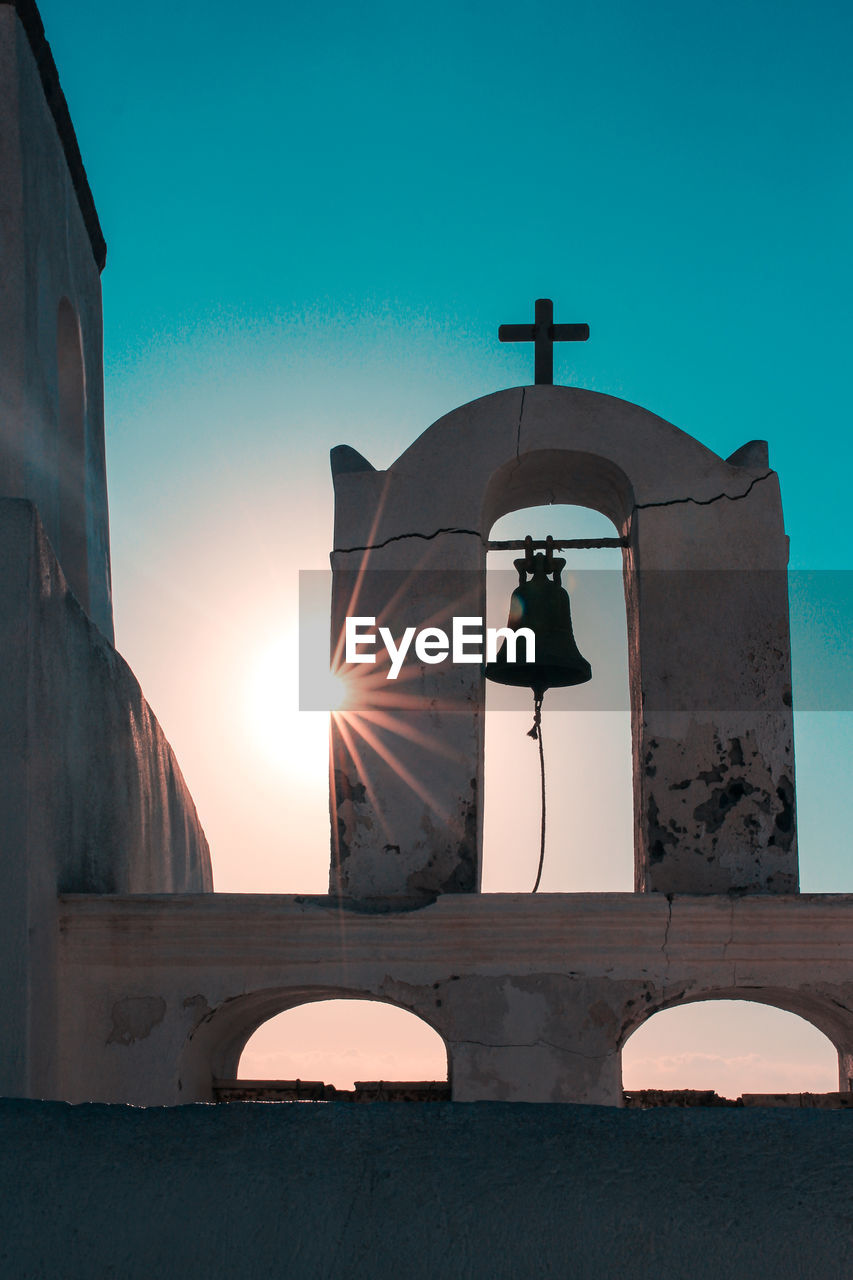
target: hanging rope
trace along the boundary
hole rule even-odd
[[[543,871],[546,835],[546,799],[544,754],[541,724],[541,713],[544,694],[534,693],[534,723],[527,736],[538,740],[541,783],[541,824],[540,853],[537,874],[532,892],[535,893],[538,889]]]

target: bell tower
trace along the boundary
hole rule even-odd
[[[71,591],[104,635],[112,641],[113,632],[104,436],[101,273],[105,262],[106,248],[69,113],[37,8],[30,0],[0,0],[0,224],[4,267],[0,275],[0,497],[26,499],[35,505]]]
[[[378,659],[367,675],[344,662],[343,638],[347,616],[369,617],[397,636],[408,627],[451,627],[454,616],[485,615],[485,558],[494,521],[511,511],[552,502],[594,507],[612,520],[620,535],[627,609],[632,730],[635,888],[641,892],[693,894],[792,893],[798,889],[787,585],[788,541],[784,531],[778,482],[763,442],[752,442],[724,461],[687,434],[638,406],[590,391],[551,385],[545,358],[537,354],[537,385],[502,391],[461,407],[435,423],[385,472],[376,471],[350,447],[331,453],[336,505],[332,606],[332,661],[350,688],[349,706],[333,717],[331,734],[332,892],[347,898],[428,898],[479,889],[482,837],[484,678],[483,665],[423,662],[411,647],[396,679]],[[542,335],[532,326],[511,326],[510,340],[552,341],[561,325]]]

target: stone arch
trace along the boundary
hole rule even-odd
[[[57,309],[57,409],[58,431],[57,448],[58,518],[58,557],[69,584],[83,607],[89,611],[88,521],[86,438],[86,384],[80,324],[75,310],[68,298],[63,295]]]
[[[482,613],[487,534],[494,520],[507,511],[555,499],[592,506],[611,518],[625,537],[624,573],[628,618],[634,784],[636,889],[669,893],[790,892],[797,888],[786,554],[777,476],[767,465],[766,447],[755,441],[724,461],[677,427],[628,402],[575,388],[538,386],[500,392],[463,406],[432,425],[386,472],[377,472],[351,448],[333,450],[336,509],[332,620],[333,650],[348,611],[383,618],[392,631],[451,617],[465,599],[465,614]],[[354,897],[415,896],[478,889],[482,812],[483,691],[481,670],[409,665],[407,706],[397,705],[377,679],[374,692],[388,732],[380,747],[332,725],[332,890]]]
[[[444,1044],[449,1081],[450,1077],[450,1053],[445,1035],[420,1011],[365,989],[318,985],[285,988],[277,987],[257,990],[226,1000],[216,1008],[205,1013],[190,1034],[182,1050],[178,1069],[182,1093],[196,1100],[211,1100],[213,1096],[213,1081],[217,1079],[236,1079],[241,1055],[251,1036],[265,1023],[277,1015],[305,1004],[335,999],[375,1002],[397,1008],[422,1022],[438,1035]]]
[[[742,985],[696,988],[671,996],[656,997],[641,1005],[640,1000],[634,1003],[635,1012],[625,1014],[618,1045],[620,1057],[625,1045],[635,1032],[647,1025],[656,1014],[678,1007],[700,1003],[733,1000],[747,1001],[776,1008],[801,1018],[824,1035],[836,1051],[839,1063],[840,1090],[845,1091],[849,1089],[850,1063],[850,1047],[853,1043],[853,1015],[828,993],[813,988],[804,989],[767,985]]]
[[[569,594],[576,643],[582,655],[594,655],[593,681],[577,687],[550,690],[545,700],[543,725],[546,763],[548,832],[542,887],[545,892],[629,891],[633,886],[633,814],[626,605],[622,581],[622,550],[612,547],[605,550],[566,550],[562,582]],[[530,891],[536,874],[541,814],[538,744],[527,737],[534,703],[529,689],[510,688],[486,681],[482,884],[492,892]],[[609,517],[586,505],[564,504],[558,492],[553,502],[505,513],[487,531],[489,544],[527,536],[616,540],[620,531]],[[511,594],[518,582],[514,562],[520,551],[494,549],[487,555],[487,607],[490,625],[505,626]],[[584,858],[584,851],[595,847],[595,859]]]
[[[483,503],[482,526],[487,532],[500,517],[525,507],[562,504],[586,507],[598,511],[612,522],[616,533],[627,536],[635,503],[631,482],[619,467],[608,460],[588,453],[566,449],[531,449],[496,470],[490,478]]]

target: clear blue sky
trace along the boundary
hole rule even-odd
[[[323,472],[322,445],[298,417],[324,411],[380,464],[388,462],[428,420],[464,399],[529,379],[529,353],[495,344],[496,323],[525,319],[535,295],[554,296],[560,319],[589,321],[593,341],[559,354],[557,376],[645,404],[725,455],[751,435],[767,435],[782,481],[798,564],[849,566],[838,526],[850,459],[847,382],[851,285],[851,9],[846,3],[665,3],[398,4],[178,3],[44,0],[41,6],[111,251],[104,279],[114,488],[147,374],[149,399],[191,401],[209,414],[225,386],[259,433],[243,443],[270,449],[261,410],[271,401],[289,410],[287,453],[310,451]],[[204,427],[197,412],[176,441],[159,414],[149,420],[149,466],[158,469],[157,429],[181,457],[206,439],[219,448],[228,418],[227,402]]]
[[[591,342],[556,351],[555,379],[626,397],[669,419],[724,456],[752,437],[767,438],[781,484],[795,567],[850,571],[850,410],[851,10],[849,3],[725,0],[706,5],[663,2],[352,4],[251,4],[39,0],[110,251],[104,278],[107,427],[117,638],[176,747],[219,861],[219,887],[262,887],[260,846],[284,868],[277,888],[303,889],[282,834],[303,797],[301,783],[261,776],[247,744],[235,744],[238,691],[253,654],[295,611],[295,570],[324,567],[332,533],[327,448],[347,441],[385,467],[436,417],[468,399],[533,378],[529,349],[498,346],[497,324],[530,319],[534,297],[553,296],[559,320],[589,322]],[[805,887],[853,890],[850,801],[838,799],[853,763],[850,714],[800,715],[798,753]],[[850,592],[839,582],[840,612],[806,654],[807,630],[798,631],[800,668],[849,659]],[[325,840],[323,796],[305,819]]]

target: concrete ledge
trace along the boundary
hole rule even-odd
[[[853,1210],[848,1193],[853,1171],[853,1120],[845,1114],[800,1110],[617,1111],[608,1108],[433,1104],[427,1108],[389,1103],[196,1106],[154,1110],[9,1101],[0,1103],[0,1256],[4,1275],[89,1280],[94,1276],[119,1275],[125,1280],[184,1275],[266,1280],[272,1275],[298,1280],[337,1276],[353,1280],[466,1280],[559,1277],[563,1280],[721,1280],[839,1278],[853,1273]]]
[[[809,964],[844,966],[853,978],[853,895],[678,896],[626,893],[573,893],[445,895],[417,909],[394,910],[328,896],[207,893],[154,895],[64,895],[59,899],[64,952],[69,964],[166,964],[194,970],[212,963],[225,966],[257,964],[268,969],[296,962],[316,966],[341,960],[418,965],[448,961],[458,965],[494,962],[517,971],[528,967],[612,973],[625,965],[633,975],[648,965],[658,970],[664,950],[667,963],[683,962],[693,968],[727,962],[733,977],[738,962],[758,961],[778,972],[786,965],[796,966],[800,977]],[[122,938],[122,955],[115,954],[115,935]]]
[[[57,1096],[73,1101],[131,1102],[148,1105],[212,1101],[216,1080],[235,1079],[243,1046],[258,1026],[281,1011],[312,1000],[345,997],[381,1000],[409,1010],[429,1024],[445,1041],[453,1100],[622,1104],[621,1050],[631,1033],[660,1009],[708,998],[752,999],[800,1014],[828,1036],[839,1053],[839,1088],[846,1090],[853,1071],[853,896],[675,897],[637,894],[445,895],[425,907],[396,911],[325,897],[211,894],[147,896],[64,896],[58,902],[62,1086]]]

